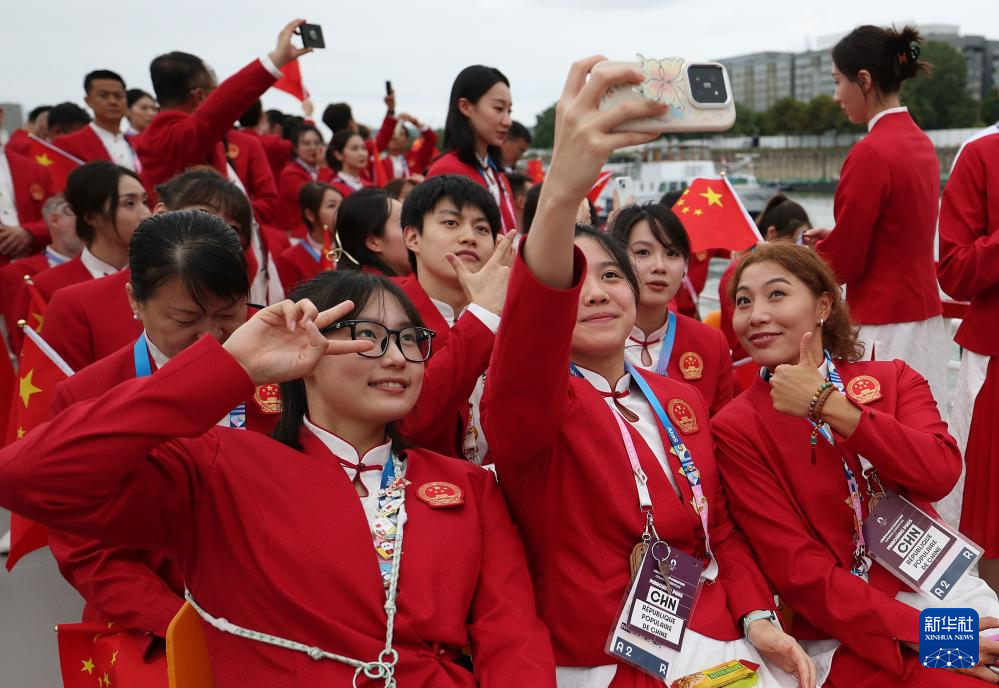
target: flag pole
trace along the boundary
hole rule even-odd
[[[74,371],[54,349],[37,333],[31,328],[27,326],[27,322],[22,319],[16,323],[21,329],[23,334],[34,342],[37,347],[68,377],[74,375]]]

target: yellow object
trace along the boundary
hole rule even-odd
[[[757,673],[758,665],[744,660],[737,660],[723,663],[678,679],[671,684],[671,688],[750,688],[757,685],[759,678]]]
[[[705,324],[716,329],[720,329],[721,325],[721,311],[710,311],[705,317],[703,321]]]
[[[189,603],[185,602],[168,627],[166,636],[169,688],[214,688],[214,682],[205,639],[202,620]]]

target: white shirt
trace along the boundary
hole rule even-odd
[[[465,458],[476,465],[482,465],[488,451],[488,443],[482,429],[480,410],[481,399],[484,391],[485,371],[477,380],[469,400],[469,423],[465,431],[463,446]],[[456,316],[452,307],[447,303],[431,298],[431,300],[450,327],[453,327],[457,320],[465,311],[476,317],[495,334],[498,330],[500,317],[481,306],[473,303]]]
[[[49,267],[55,267],[71,260],[71,258],[60,253],[54,250],[51,246],[47,246],[43,252]]]
[[[668,323],[668,318],[667,323],[647,336],[639,327],[633,326],[629,338],[625,343],[625,354],[626,360],[637,368],[654,372],[657,365]],[[649,345],[648,350],[651,360],[651,364],[645,365],[642,360],[642,346],[639,342],[657,339],[655,343]]]
[[[83,264],[94,279],[96,279],[116,273],[120,269],[103,261],[90,252],[89,248],[85,247],[82,252],[80,257]]]
[[[476,155],[479,165],[480,171],[486,182],[488,189],[494,198],[498,206],[502,206],[503,200],[500,184],[494,172],[487,159]]]
[[[355,190],[360,190],[364,188],[360,178],[356,177],[345,172],[342,171],[337,174],[336,179]]]
[[[315,435],[330,451],[334,456],[339,457],[354,464],[369,466],[379,465],[383,467],[391,460],[391,441],[373,448],[366,452],[363,457],[359,457],[356,449],[346,441],[330,432],[311,423],[308,417],[304,417],[303,422],[305,427]],[[361,481],[368,493],[367,497],[358,495],[370,527],[373,527],[378,506],[378,492],[381,487],[382,470],[361,471]],[[344,470],[350,480],[354,479],[356,471],[348,466],[344,466]]]
[[[868,121],[867,127],[869,132],[873,130],[873,128],[880,119],[886,115],[899,113],[908,112],[908,108],[905,106],[899,106],[901,107],[889,108],[880,112]]]
[[[11,227],[19,227],[19,217],[17,211],[13,180],[9,164],[4,147],[0,144],[0,225]]]
[[[98,137],[110,156],[111,161],[134,172],[137,171],[136,158],[132,149],[124,134],[120,132],[111,132],[92,122],[88,125]]]

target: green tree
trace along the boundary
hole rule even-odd
[[[934,65],[930,75],[920,75],[905,82],[901,91],[901,102],[908,106],[915,121],[925,130],[970,127],[979,121],[979,104],[966,92],[967,70],[965,59],[959,51],[944,43],[930,41],[924,45],[920,59]]]
[[[994,124],[999,122],[999,90],[995,90],[986,98],[981,102],[981,119],[986,124]]]
[[[823,134],[829,132],[842,132],[851,130],[851,124],[840,107],[831,96],[823,94],[816,96],[807,103],[807,119],[806,132],[812,134]]]
[[[751,136],[759,134],[759,116],[747,106],[737,102],[735,103],[736,117],[735,123],[729,131],[721,134],[731,136]]]
[[[764,113],[761,118],[763,133],[768,134],[799,134],[807,131],[809,118],[807,105],[793,98],[788,97],[777,101]]]
[[[549,148],[553,147],[554,141],[555,115],[556,104],[553,104],[537,116],[536,123],[532,132],[532,148]]]

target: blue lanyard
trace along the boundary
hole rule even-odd
[[[666,332],[662,341],[662,345],[655,370],[656,373],[663,376],[668,376],[668,366],[674,345],[676,333],[676,315],[672,311],[668,311]]]
[[[319,251],[314,248],[309,242],[308,239],[303,239],[300,243],[303,247],[312,257],[318,264],[321,258]]]
[[[295,157],[295,162],[307,172],[314,181],[318,178],[318,169],[306,163],[300,158]]]
[[[45,252],[46,258],[49,263],[53,266],[60,265],[66,263],[69,259],[58,254],[53,250],[50,247],[46,247]]]

